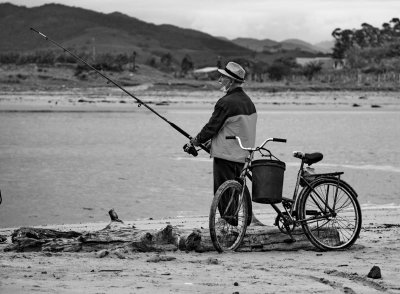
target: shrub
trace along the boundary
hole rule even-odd
[[[302,74],[307,77],[308,80],[311,81],[314,75],[318,73],[322,70],[322,62],[320,61],[314,61],[316,62],[311,62],[305,65],[302,69]]]
[[[18,58],[19,60],[20,54],[18,53],[11,52],[9,53],[4,53],[0,54],[0,64],[13,64],[17,63]]]
[[[154,68],[158,67],[157,66],[156,59],[154,57],[150,57],[152,58],[148,58],[146,61],[146,64]]]

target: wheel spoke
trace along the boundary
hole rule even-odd
[[[246,220],[248,215],[248,207],[243,195],[243,186],[236,181],[231,180],[225,182],[217,191],[214,197],[210,212],[210,233],[213,244],[216,249],[221,252],[225,250],[236,250],[240,245],[246,231],[247,224]]]
[[[361,228],[361,213],[356,196],[351,189],[346,188],[349,185],[339,180],[326,178],[318,180],[310,191],[303,195],[300,204],[300,219],[304,232],[313,244],[317,247],[324,250],[328,250],[346,248],[352,245],[358,237],[359,232]],[[307,211],[312,211],[311,215],[316,215],[314,217],[307,218]]]

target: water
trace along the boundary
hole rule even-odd
[[[4,112],[0,114],[0,187],[4,201],[0,206],[0,227],[13,227],[34,225],[109,221],[108,210],[114,208],[122,220],[196,215],[208,215],[212,194],[212,162],[203,151],[196,159],[181,151],[187,140],[167,124],[142,107],[128,112]],[[291,156],[293,150],[308,152],[321,151],[324,155],[323,161],[314,166],[319,171],[345,171],[344,179],[358,191],[360,203],[365,207],[400,205],[400,128],[398,111],[306,110],[269,110],[260,106],[257,136],[258,144],[266,137],[288,138],[288,144],[272,143],[268,146],[276,156],[287,163],[285,178],[284,194],[290,197],[299,161]],[[200,107],[161,107],[157,109],[166,117],[191,134],[195,134],[208,119],[212,108],[212,104]],[[255,209],[263,209],[262,205],[257,204]]]

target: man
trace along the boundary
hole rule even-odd
[[[234,62],[229,62],[224,69],[218,69],[221,75],[218,82],[222,85],[221,90],[226,93],[223,97],[218,100],[215,106],[211,117],[208,122],[196,136],[189,141],[194,146],[205,144],[211,140],[211,146],[210,155],[213,159],[214,195],[219,186],[227,180],[235,179],[239,176],[245,162],[248,152],[241,149],[237,140],[227,140],[225,136],[239,136],[244,147],[252,147],[255,145],[257,114],[255,106],[247,94],[243,91],[242,86],[245,76],[245,70],[238,64]],[[249,206],[251,213],[251,201],[250,199]],[[250,212],[250,217],[248,222],[252,221]]]

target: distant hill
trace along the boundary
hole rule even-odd
[[[35,28],[64,46],[79,51],[92,52],[131,53],[136,50],[138,60],[144,61],[153,56],[160,56],[169,52],[178,63],[187,53],[198,63],[211,63],[217,60],[217,56],[231,57],[238,56],[250,56],[252,51],[227,40],[223,40],[201,32],[169,25],[157,25],[145,22],[118,12],[106,14],[80,8],[66,6],[58,4],[48,4],[37,7],[29,8],[8,3],[2,3],[0,9],[0,52],[28,52],[50,48],[55,49],[52,44],[30,31],[30,26]]]
[[[220,55],[224,61],[236,58],[251,60],[255,63],[263,62],[270,63],[277,58],[292,57],[312,57],[321,51],[312,45],[297,39],[292,39],[279,42],[269,39],[259,40],[248,38],[238,38],[234,40],[212,36],[202,32],[170,25],[157,25],[145,22],[118,12],[106,14],[85,9],[57,4],[47,4],[42,6],[29,8],[8,3],[0,3],[0,53],[9,52],[27,53],[42,50],[61,50],[31,31],[31,27],[35,28],[65,47],[75,52],[93,55],[101,53],[136,53],[136,61],[143,64],[155,58],[159,58],[168,53],[172,56],[172,63],[178,68],[184,56],[189,54],[196,67],[209,66],[215,66]]]
[[[313,52],[317,52],[318,51],[313,45],[301,40],[297,39],[288,39],[280,42],[282,45],[284,49],[289,50],[299,49],[301,50]]]
[[[328,52],[332,52],[332,48],[334,47],[335,41],[333,40],[329,41],[324,41],[314,44],[314,47],[318,48],[322,50],[324,50]]]
[[[289,39],[279,42],[272,40],[268,39],[260,40],[252,38],[237,38],[232,40],[233,43],[257,52],[262,52],[264,51],[274,53],[283,50],[290,50],[305,51],[311,53],[319,53],[317,52],[327,53],[331,51],[331,48],[327,47],[330,45],[324,43],[320,43],[320,46],[316,46],[301,40],[297,39]],[[333,48],[333,42],[332,45]]]
[[[232,42],[243,47],[257,52],[261,52],[265,50],[265,48],[274,46],[279,45],[279,42],[274,41],[269,39],[257,40],[259,39],[249,38],[237,38],[232,40]]]

